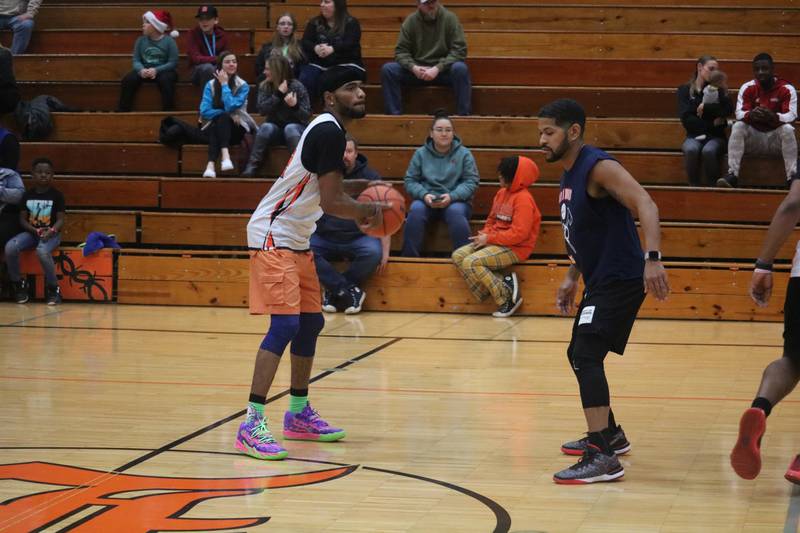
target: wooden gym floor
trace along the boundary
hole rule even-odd
[[[59,306],[1,304],[0,321],[0,531],[153,531],[414,532],[763,532],[796,531],[800,512],[800,490],[782,478],[790,459],[800,451],[800,394],[796,393],[773,411],[764,441],[764,468],[756,481],[738,479],[727,463],[741,411],[749,405],[764,365],[781,353],[781,324],[638,320],[624,359],[609,354],[607,365],[615,411],[633,445],[623,482],[585,486],[553,485],[551,475],[574,460],[559,453],[560,442],[580,436],[584,428],[576,385],[564,356],[571,324],[569,319],[522,317],[502,320],[481,316],[399,313],[365,313],[357,316],[329,315],[320,342],[310,399],[323,416],[348,430],[347,439],[331,444],[288,442],[290,460],[264,463],[234,452],[233,438],[247,398],[254,354],[266,328],[265,320],[235,309],[66,304]],[[266,406],[277,436],[287,399],[281,396]],[[288,390],[288,360],[280,369],[272,395]]]

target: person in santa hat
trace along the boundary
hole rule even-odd
[[[134,47],[133,58],[133,70],[127,74],[121,81],[121,92],[118,110],[124,112],[132,111],[135,94],[142,82],[157,82],[162,98],[162,110],[169,111],[174,109],[175,89],[177,78],[178,49],[175,39],[179,33],[174,30],[167,34],[173,27],[172,17],[168,11],[158,10],[153,10],[145,12],[142,18],[142,27],[143,35],[137,39]]]

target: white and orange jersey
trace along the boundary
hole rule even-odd
[[[345,142],[343,129],[331,114],[323,113],[310,123],[305,130],[295,151],[290,158],[281,176],[261,201],[249,220],[247,227],[248,247],[254,249],[286,248],[299,251],[310,249],[309,240],[316,228],[316,222],[323,214],[320,204],[318,174],[306,167],[304,163],[320,173],[319,159],[325,157],[326,149],[320,150],[318,134],[324,130],[327,136],[325,140],[326,148],[331,147],[332,154],[327,155],[329,162],[338,150],[338,163],[343,166],[342,159]],[[317,140],[306,146],[310,134]],[[323,168],[323,173],[330,171],[331,162]],[[325,124],[314,133],[315,127]]]

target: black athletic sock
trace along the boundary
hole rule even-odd
[[[307,397],[309,388],[301,389],[290,388],[290,395],[292,396]]]
[[[266,401],[266,397],[264,396],[259,395],[251,393],[249,397],[249,402],[263,405]]]
[[[760,409],[764,411],[766,418],[770,415],[773,405],[770,401],[765,398],[761,397],[757,397],[752,401],[751,407]]]
[[[590,444],[596,446],[603,454],[608,455],[614,455],[614,453],[611,449],[607,439],[603,436],[602,432],[589,432],[588,435]]]
[[[616,431],[617,427],[617,426],[613,412],[614,411],[609,408],[608,423],[608,429],[613,430],[611,431]]]

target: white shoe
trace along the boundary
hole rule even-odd
[[[205,178],[216,178],[216,174],[213,168],[207,168],[203,174],[204,179]]]
[[[234,169],[234,165],[230,159],[222,159],[220,167],[221,171],[229,171]]]

